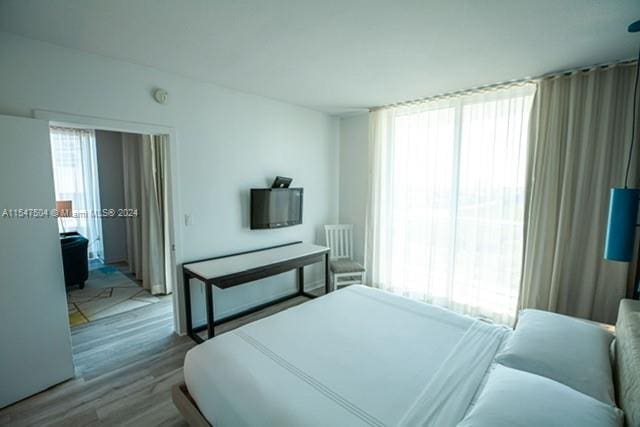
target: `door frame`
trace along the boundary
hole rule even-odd
[[[176,128],[170,126],[140,122],[112,119],[35,109],[33,112],[34,118],[48,121],[50,126],[61,126],[130,133],[141,134],[163,134],[169,136],[169,146],[167,160],[167,166],[170,184],[168,187],[169,223],[171,241],[168,243],[171,250],[171,276],[174,284],[172,294],[174,325],[174,329],[180,336],[186,332],[185,315],[182,309],[184,297],[179,275],[177,274],[178,264],[182,259],[182,238],[181,227],[177,226],[176,220],[181,214],[179,192],[180,185],[178,140]]]

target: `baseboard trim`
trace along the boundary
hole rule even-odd
[[[126,263],[128,259],[124,258],[119,258],[121,259],[117,259],[111,260],[104,259],[101,261],[105,264],[111,264],[122,263]]]

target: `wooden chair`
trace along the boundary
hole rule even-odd
[[[337,290],[339,286],[358,284],[364,284],[365,267],[353,260],[353,225],[324,225],[325,233],[326,243],[330,250],[330,269],[333,289]]]

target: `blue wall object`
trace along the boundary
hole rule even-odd
[[[604,258],[608,260],[627,262],[632,261],[635,239],[635,230],[638,224],[638,212],[640,197],[640,189],[616,188],[612,188],[610,195],[609,215],[607,229]]]

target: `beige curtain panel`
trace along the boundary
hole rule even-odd
[[[152,294],[169,294],[172,290],[170,273],[168,268],[170,260],[168,232],[166,177],[166,160],[167,138],[163,135],[145,135],[123,134],[123,142],[125,185],[125,203],[127,208],[137,209],[139,216],[127,219],[127,247],[129,268]]]
[[[623,185],[624,173],[631,137],[634,66],[619,65],[605,69],[601,68],[543,80],[539,84],[533,107],[530,128],[525,215],[526,217],[524,262],[519,303],[519,308],[537,308],[610,323],[614,323],[619,300],[625,297],[633,273],[631,264],[603,260],[603,255],[610,188]],[[636,150],[633,157],[630,184],[637,186],[639,156]]]

